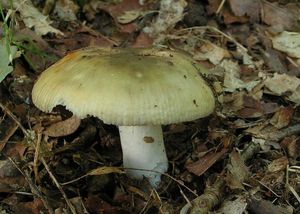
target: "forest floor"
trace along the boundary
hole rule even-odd
[[[107,213],[111,214],[122,213],[226,213],[230,214],[247,213],[300,213],[300,24],[299,20],[300,2],[290,0],[209,0],[205,1],[195,0],[113,0],[55,0],[17,0],[9,1],[1,0],[0,5],[0,195],[0,213],[56,213]],[[203,75],[215,93],[217,105],[214,113],[206,118],[184,123],[163,126],[167,155],[170,163],[169,171],[162,176],[162,185],[156,189],[147,186],[147,182],[136,181],[127,177],[122,166],[122,154],[117,126],[104,124],[101,120],[91,117],[76,121],[68,119],[72,114],[63,108],[56,108],[50,113],[44,113],[35,107],[31,99],[31,90],[38,76],[47,68],[71,51],[88,46],[133,48],[154,46],[184,51],[208,69]]]

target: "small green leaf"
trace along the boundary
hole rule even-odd
[[[8,74],[12,72],[13,68],[10,64],[15,57],[17,50],[18,49],[14,46],[7,45],[5,41],[1,40],[0,41],[0,82],[2,82]]]

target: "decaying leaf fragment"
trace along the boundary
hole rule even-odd
[[[270,90],[270,93],[279,96],[290,93],[288,94],[291,94],[287,96],[289,100],[297,104],[300,104],[300,79],[295,76],[290,76],[286,74],[281,74],[275,73],[273,77],[267,77],[265,81],[264,82],[266,88]]]
[[[300,33],[296,32],[292,32],[284,31],[283,32],[276,36],[272,38],[273,47],[276,49],[286,53],[291,57],[300,58]]]
[[[187,170],[192,173],[198,176],[200,176],[204,173],[217,161],[228,151],[226,148],[224,148],[220,151],[215,153],[215,152],[208,153],[197,161],[193,163],[186,166]]]
[[[122,173],[121,174],[125,173],[125,171],[118,167],[109,167],[103,166],[105,167],[100,167],[93,170],[88,173],[88,175],[101,175],[115,173],[120,173],[118,174]]]
[[[10,64],[15,56],[17,51],[17,49],[15,46],[11,46],[2,40],[0,40],[0,82],[2,82],[7,75],[11,72],[12,72],[13,68]]]
[[[19,11],[21,17],[23,22],[25,23],[26,27],[30,28],[34,28],[34,31],[39,35],[45,35],[48,33],[53,33],[59,35],[63,35],[63,33],[59,30],[51,26],[51,21],[49,21],[48,17],[39,12],[37,8],[35,8],[30,0],[25,1],[21,0],[13,0],[12,3],[13,9]],[[6,3],[10,1],[7,1],[1,0],[1,4],[2,4],[4,8],[11,9],[10,4]]]
[[[124,13],[117,17],[118,22],[122,24],[127,24],[135,20],[142,15],[143,15],[143,12],[139,10],[132,10],[128,11],[125,11]]]
[[[157,18],[153,23],[151,26],[147,27],[144,28],[144,31],[149,34],[155,36],[156,34],[156,36],[167,31],[169,29],[174,27],[177,22],[183,19],[184,15],[184,9],[187,5],[187,3],[185,0],[171,1],[167,0],[164,0],[160,1],[160,7],[159,14]]]
[[[230,0],[229,2],[231,9],[235,15],[240,16],[248,15],[253,21],[258,21],[260,16],[261,3],[257,0]]]
[[[78,12],[79,8],[80,7],[71,0],[58,0],[57,2],[56,0],[55,7],[53,13],[56,14],[61,19],[65,21],[73,21],[77,20],[76,13]]]
[[[75,132],[78,128],[80,124],[80,120],[78,117],[74,116],[73,117],[66,119],[66,120],[55,123],[48,127],[44,132],[44,134],[49,136],[52,137],[57,137],[66,136],[71,134]]]
[[[230,60],[223,60],[220,66],[224,68],[225,72],[224,77],[224,85],[225,89],[224,90],[228,92],[233,92],[237,90],[238,89],[247,89],[245,90],[250,91],[261,81],[255,81],[245,82],[240,79],[240,68],[238,64],[237,63]]]
[[[219,64],[224,58],[228,58],[230,57],[230,53],[226,50],[210,42],[207,42],[203,44],[200,49],[201,51],[194,54],[193,58],[197,60],[208,60],[215,65]]]
[[[232,189],[244,189],[242,183],[247,179],[250,174],[247,167],[246,166],[243,159],[240,155],[240,154],[235,151],[233,151],[230,155],[230,164],[228,164],[228,172],[226,178],[227,185]]]

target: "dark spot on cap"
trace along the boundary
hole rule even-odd
[[[154,138],[150,136],[144,136],[144,138],[143,139],[145,143],[153,143],[154,142]]]
[[[155,108],[159,106],[155,105],[154,105]]]
[[[173,57],[173,55],[171,54],[168,56]]]
[[[186,75],[182,76],[186,79],[187,79],[187,76]]]
[[[193,102],[196,107],[198,107],[198,105],[195,99],[194,98]]]

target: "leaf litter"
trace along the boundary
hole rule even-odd
[[[8,44],[2,44],[2,51],[9,47],[22,53],[21,58],[9,57],[6,51],[2,53],[0,68],[2,76],[0,83],[0,147],[2,153],[0,163],[0,191],[6,194],[1,199],[2,206],[17,213],[24,209],[28,213],[183,213],[232,213],[259,212],[268,210],[272,213],[297,213],[300,209],[299,161],[300,81],[299,25],[298,21],[299,5],[293,1],[238,1],[234,0],[186,1],[152,1],[125,0],[111,1],[62,1],[15,1],[10,5],[3,1],[1,11],[4,15],[0,22],[8,21],[13,35]],[[70,51],[91,45],[106,47],[167,47],[184,51],[200,63],[199,70],[215,91],[218,102],[214,115],[204,119],[181,124],[174,124],[164,127],[168,157],[170,161],[170,170],[163,177],[163,185],[157,190],[151,189],[145,181],[135,181],[127,177],[121,165],[122,153],[116,127],[104,124],[96,118],[77,119],[60,105],[50,114],[42,113],[31,104],[30,95],[33,83],[42,71]],[[10,20],[3,20],[8,14]]]

